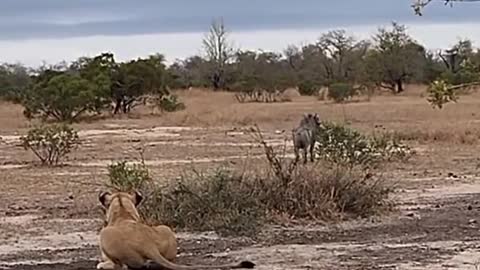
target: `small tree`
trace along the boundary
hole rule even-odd
[[[21,102],[25,109],[24,113],[27,118],[31,118],[40,117],[44,119],[51,118],[60,121],[66,121],[71,122],[77,120],[80,115],[87,112],[100,112],[108,101],[109,78],[104,76],[97,76],[94,82],[83,78],[78,75],[65,72],[47,71],[38,77],[35,84],[26,93]]]
[[[396,93],[404,92],[404,84],[407,80],[411,79],[413,75],[422,71],[426,61],[426,53],[424,48],[413,40],[406,32],[406,27],[393,22],[391,31],[381,27],[378,32],[374,37],[375,45],[374,50],[370,50],[367,60],[368,71],[370,69],[370,79],[382,87],[390,90]]]
[[[160,54],[154,54],[145,59],[139,59],[130,61],[126,63],[119,64],[115,71],[113,78],[112,91],[112,98],[115,104],[114,114],[121,112],[126,113],[130,111],[134,106],[140,104],[139,100],[146,94],[153,94],[161,96],[168,94],[166,88],[166,82],[168,78],[164,61],[164,56]]]
[[[56,165],[79,144],[79,140],[78,133],[72,128],[64,124],[56,124],[48,126],[40,126],[30,129],[27,135],[20,138],[22,145],[25,150],[31,150],[40,160],[42,165]]]
[[[207,61],[209,62],[211,74],[210,75],[211,82],[215,90],[225,87],[225,80],[227,63],[230,61],[235,54],[235,50],[234,50],[232,45],[228,39],[228,32],[224,24],[223,19],[219,18],[221,19],[214,20],[211,25],[208,33],[203,40],[203,45],[206,55]]]

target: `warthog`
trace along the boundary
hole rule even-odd
[[[310,153],[310,159],[312,163],[314,160],[314,148],[318,131],[320,127],[320,120],[318,114],[305,114],[300,122],[298,127],[292,130],[295,157],[298,161],[299,157],[299,149],[303,149],[304,153],[304,164],[308,163],[307,162],[307,149]]]

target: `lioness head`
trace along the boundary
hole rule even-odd
[[[128,219],[136,221],[140,221],[140,216],[136,207],[138,206],[143,199],[142,195],[138,192],[136,190],[133,194],[125,192],[116,192],[112,193],[108,192],[103,192],[99,194],[99,200],[105,211],[107,225],[115,222],[119,220],[124,220]]]

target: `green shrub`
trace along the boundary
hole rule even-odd
[[[339,103],[343,102],[352,98],[356,93],[355,89],[354,89],[353,85],[352,85],[348,83],[334,83],[329,86],[328,95],[328,97],[334,100],[334,102]]]
[[[428,96],[427,101],[435,108],[442,109],[444,105],[450,102],[456,102],[458,99],[454,87],[443,80],[437,80],[432,82],[428,88],[427,91]]]
[[[108,171],[109,181],[107,186],[114,189],[118,191],[129,192],[135,190],[137,190],[141,192],[147,189],[151,185],[152,181],[148,169],[145,165],[143,161],[138,164],[133,164],[129,165],[126,161],[121,161],[112,164],[108,166]]]
[[[273,164],[269,164],[268,172],[263,175],[248,175],[243,172],[237,172],[221,168],[210,174],[194,174],[184,177],[162,189],[156,189],[142,206],[144,216],[152,223],[158,222],[182,229],[197,231],[213,230],[222,235],[243,235],[252,236],[259,232],[267,222],[284,222],[286,218],[293,220],[313,221],[318,220],[328,221],[340,219],[344,217],[366,217],[387,211],[392,207],[387,195],[393,190],[381,179],[367,179],[363,171],[340,166],[334,167],[321,166],[313,167],[296,167],[290,176],[286,175],[281,176],[273,172]],[[284,161],[281,166],[290,166]]]
[[[298,86],[299,93],[302,95],[309,96],[315,95],[317,93],[318,89],[317,85],[312,81],[310,80],[304,80],[299,83]]]
[[[184,103],[183,103],[179,101],[177,96],[175,95],[165,95],[163,96],[157,100],[157,107],[161,109],[162,111],[171,112],[183,110],[186,108]]]
[[[410,148],[406,145],[402,144],[398,138],[390,135],[384,134],[377,136],[369,137],[362,134],[357,131],[346,126],[337,124],[330,122],[323,122],[318,133],[316,148],[317,155],[322,159],[332,163],[352,167],[356,166],[369,167],[374,167],[381,161],[389,161],[397,158],[402,159],[408,158],[412,152]]]
[[[99,113],[110,101],[108,97],[110,82],[109,78],[101,73],[94,80],[90,80],[83,78],[78,75],[51,71],[40,75],[36,83],[25,92],[23,97],[20,102],[24,107],[24,114],[28,119],[38,117],[43,119],[52,118],[58,121],[67,122],[71,122],[77,120],[83,113]]]
[[[200,231],[213,230],[223,235],[252,235],[262,228],[265,216],[262,206],[247,187],[242,176],[231,171],[221,168],[210,174],[195,173],[183,177],[152,197],[153,201],[147,205],[154,207],[148,207],[148,218],[180,228]]]
[[[40,160],[42,165],[56,165],[79,144],[79,140],[78,133],[72,128],[64,124],[56,124],[52,125],[43,125],[35,127],[29,130],[26,136],[19,137],[25,150],[31,150]]]

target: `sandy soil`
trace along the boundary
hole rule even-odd
[[[410,142],[419,153],[406,163],[393,164],[383,173],[398,185],[393,197],[397,202],[397,210],[390,215],[327,225],[269,227],[256,238],[222,238],[211,232],[200,234],[179,233],[179,262],[188,264],[222,262],[246,259],[254,261],[259,269],[476,269],[480,266],[480,235],[479,231],[480,185],[477,127],[469,126],[477,121],[475,113],[480,103],[480,99],[469,99],[461,109],[443,112],[443,122],[432,124],[439,118],[430,113],[431,108],[417,96],[388,98],[388,104],[380,105],[376,102],[346,105],[346,111],[353,125],[365,130],[372,130],[375,125],[382,125],[420,137]],[[241,164],[247,156],[260,159],[262,151],[252,140],[246,127],[235,123],[241,116],[236,115],[232,123],[214,126],[205,116],[199,115],[208,125],[183,125],[179,127],[165,124],[164,116],[160,116],[157,125],[153,116],[148,116],[146,120],[133,118],[102,121],[78,125],[82,142],[80,148],[69,157],[64,166],[57,168],[37,167],[35,157],[18,146],[20,136],[28,125],[20,120],[15,122],[9,119],[8,114],[21,117],[17,110],[0,110],[0,123],[5,120],[5,129],[0,132],[0,269],[24,270],[65,269],[94,269],[99,259],[97,235],[101,225],[101,217],[96,198],[106,177],[106,165],[118,159],[134,160],[139,157],[139,148],[145,148],[144,157],[156,180],[165,181],[176,177],[189,168],[209,168],[219,164]],[[320,104],[316,101],[298,101],[285,106],[292,108],[290,113],[278,113],[284,122],[265,119],[267,112],[261,112],[259,121],[270,143],[281,146],[289,136],[293,118],[304,112],[295,110],[313,102],[317,102],[315,111],[324,111],[328,118],[335,120],[339,116],[335,113],[328,114],[333,105]],[[369,116],[367,108],[380,109],[386,119],[379,115]],[[413,117],[405,108],[420,114]],[[193,99],[198,101],[203,94],[196,94]],[[307,105],[306,111],[314,105]]]

